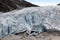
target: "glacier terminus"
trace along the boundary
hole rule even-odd
[[[60,31],[60,6],[45,6],[47,7],[43,6],[45,7],[33,7],[25,8],[21,10],[16,10],[4,13],[1,13],[0,16],[0,38],[4,37],[4,36],[13,34],[26,31],[27,34],[28,32],[28,34],[32,32],[30,31],[33,31],[39,33],[44,32],[49,29],[53,29],[58,30]]]

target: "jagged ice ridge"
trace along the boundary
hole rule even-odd
[[[27,31],[27,33],[31,33],[31,31],[39,32],[37,33],[43,32],[48,29],[53,29],[60,30],[60,6],[46,6],[48,7],[43,6],[45,7],[35,7],[25,8],[21,10],[15,10],[13,11],[0,14],[0,38],[4,37],[4,36],[13,34],[21,32]]]

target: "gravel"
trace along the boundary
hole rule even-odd
[[[46,32],[42,32],[44,33],[41,33],[35,36],[28,35],[25,33],[17,35],[9,35],[1,39],[2,40],[60,40],[60,32],[54,32],[50,33]]]

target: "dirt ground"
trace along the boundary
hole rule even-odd
[[[52,33],[44,32],[42,33],[41,33],[35,36],[27,35],[26,34],[26,33],[21,34],[17,35],[9,35],[1,39],[2,40],[60,40],[60,31],[59,33],[55,32]]]

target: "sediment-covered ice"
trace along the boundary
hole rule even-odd
[[[48,6],[46,7],[35,7],[25,8],[21,10],[15,10],[13,11],[0,14],[0,38],[4,37],[4,36],[13,34],[21,32],[27,31],[27,33],[30,33],[32,31],[39,32],[37,33],[43,32],[48,29],[53,29],[60,30],[60,6],[49,6],[51,7]]]

